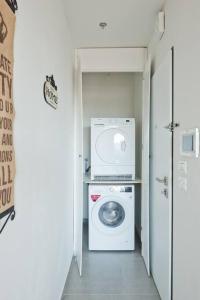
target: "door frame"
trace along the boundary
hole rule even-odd
[[[75,51],[75,59],[74,82],[75,80],[74,89],[74,225],[74,254],[78,267],[80,275],[81,277],[82,273],[82,231],[81,224],[79,218],[82,218],[83,212],[83,206],[80,205],[82,201],[81,202],[83,190],[78,193],[79,186],[77,178],[82,178],[83,174],[82,169],[84,168],[80,166],[80,159],[82,159],[82,134],[80,138],[79,128],[82,127],[82,120],[83,122],[82,113],[82,78],[80,72],[80,62]]]
[[[142,228],[141,233],[141,237],[142,247],[141,252],[143,257],[147,272],[149,276],[151,275],[150,268],[150,202],[149,204],[150,198],[150,124],[151,120],[150,118],[151,100],[150,102],[151,94],[151,57],[152,56],[148,55],[143,74],[143,82],[142,117],[142,160],[141,171],[143,180],[141,190],[141,226]],[[146,182],[144,184],[144,177]],[[147,106],[147,109],[144,107]]]
[[[171,202],[172,200],[171,207],[172,210],[171,215],[172,213],[171,218],[171,300],[173,300],[173,285],[174,263],[174,140],[175,138],[174,133],[174,129],[172,132],[172,159],[172,176],[171,189],[172,187],[171,196]],[[174,87],[175,81],[174,83],[175,78],[174,69],[175,51],[173,46],[171,47],[172,55],[172,124],[175,124],[175,115],[174,106],[175,104]]]
[[[78,61],[80,61],[80,68],[81,76],[83,76],[83,73],[100,73],[104,72],[117,73],[124,73],[128,72],[135,73],[140,73],[144,74],[146,67],[147,59],[148,55],[147,48],[99,48],[95,49],[76,49],[75,52],[75,103],[74,102],[75,110],[74,108],[75,116],[75,123],[77,115],[76,117],[77,108],[76,110],[77,101],[76,97],[77,93],[77,78],[76,74]],[[75,210],[76,210],[76,205],[74,205],[74,241],[76,240],[76,218],[77,214]],[[79,153],[77,153],[76,137],[75,142],[74,168],[76,168],[77,161]],[[77,203],[76,194],[74,190],[74,203]],[[74,242],[74,255],[76,256],[77,250]],[[74,177],[74,186],[76,190],[76,174]],[[75,125],[75,137],[77,136],[76,129],[77,129]],[[144,227],[146,225],[140,224]],[[147,271],[149,275],[148,266]],[[150,127],[150,120],[149,125]],[[83,206],[83,200],[82,203]]]

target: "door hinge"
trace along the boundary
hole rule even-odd
[[[176,128],[180,126],[180,124],[178,123],[172,122],[170,123],[166,126],[163,128],[170,130],[168,131],[173,132],[175,129]]]

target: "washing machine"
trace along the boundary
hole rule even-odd
[[[135,249],[135,205],[134,186],[118,185],[89,185],[89,250],[118,251],[131,251]]]
[[[135,119],[131,118],[92,118],[91,121],[91,180],[135,180]]]

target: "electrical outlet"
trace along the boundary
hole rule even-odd
[[[178,169],[181,174],[186,175],[187,175],[188,171],[188,168],[187,161],[179,161],[178,164]]]

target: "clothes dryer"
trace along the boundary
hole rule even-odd
[[[92,118],[91,121],[91,180],[135,180],[135,120],[132,118]]]

